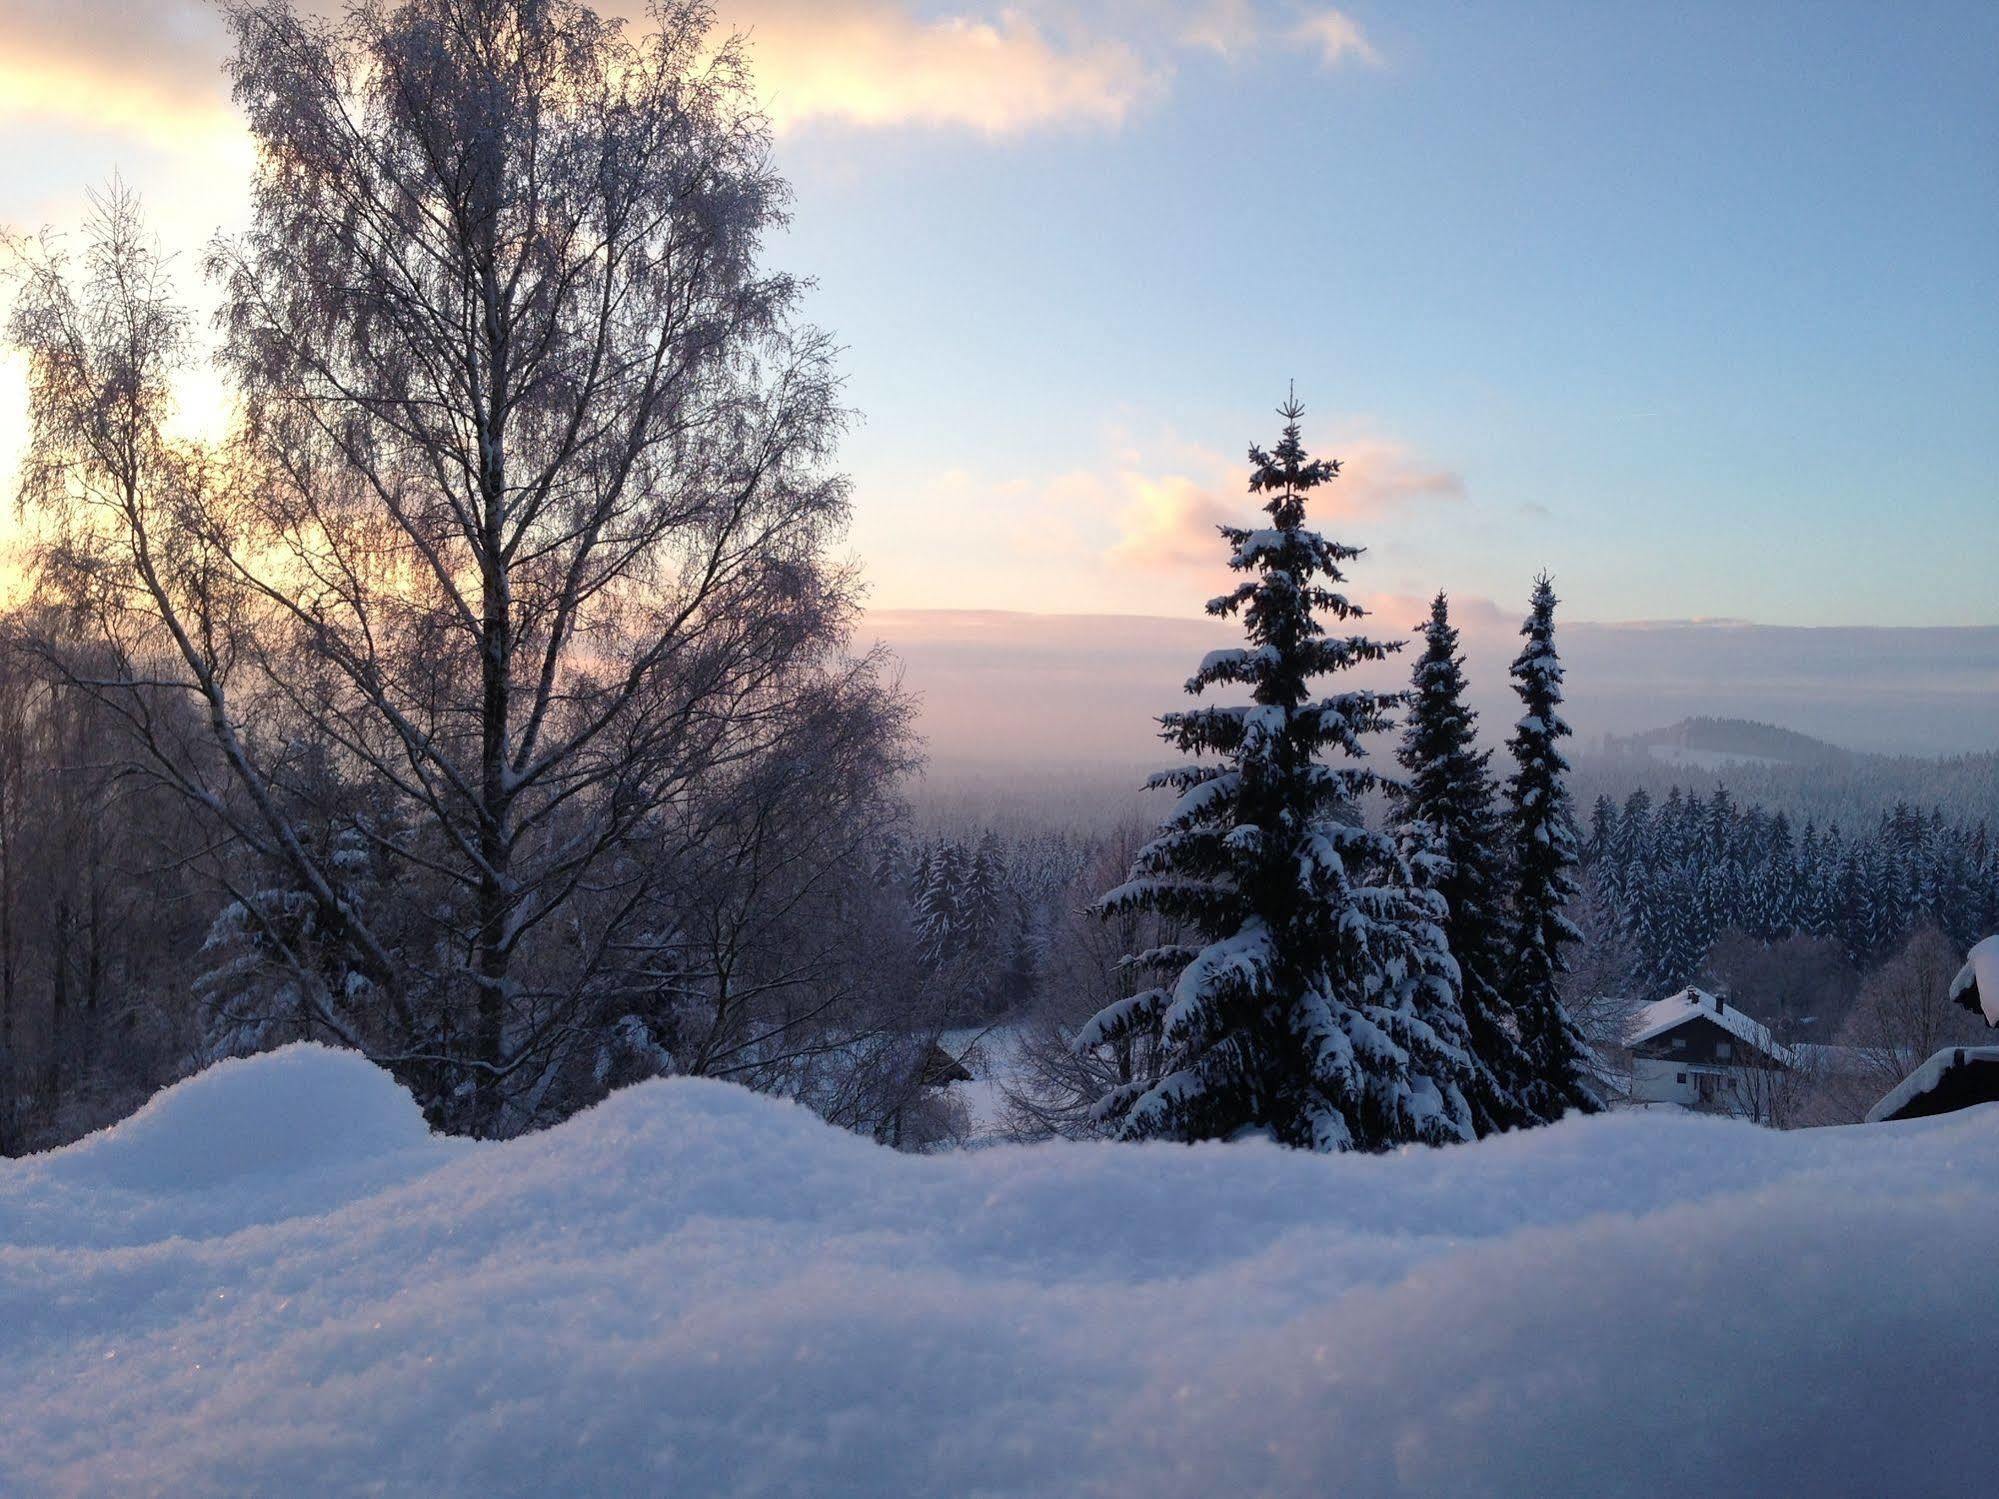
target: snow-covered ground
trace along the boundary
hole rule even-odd
[[[1243,1495],[1986,1494],[1998,1469],[1999,1106],[1907,1124],[1783,1134],[1710,1118],[1626,1113],[1460,1148],[1320,1159],[1264,1147],[1004,1146],[940,1157],[902,1157],[826,1127],[802,1110],[716,1083],[640,1085],[546,1135],[494,1146],[435,1140],[392,1081],[355,1058],[304,1046],[211,1069],[115,1129],[54,1154],[0,1166],[0,1494]]]
[[[1001,1024],[945,1031],[938,1041],[943,1050],[972,1072],[972,1081],[949,1084],[950,1095],[964,1107],[969,1131],[968,1145],[979,1147],[1005,1142],[1009,1137],[1005,1088],[1016,1081],[1020,1032],[1018,1026]]]

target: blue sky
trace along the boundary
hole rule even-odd
[[[803,130],[781,145],[800,197],[787,259],[822,278],[813,308],[850,343],[854,398],[869,420],[848,450],[864,496],[857,539],[891,604],[1183,609],[1207,584],[1175,573],[1096,580],[1059,557],[941,562],[941,588],[903,568],[945,550],[965,499],[1120,467],[1115,449],[1148,476],[1189,468],[1173,447],[1191,443],[1231,466],[1294,375],[1322,446],[1370,436],[1462,487],[1364,507],[1343,530],[1374,548],[1355,580],[1362,588],[1414,594],[1436,584],[1507,600],[1544,564],[1584,618],[1731,616],[1786,623],[1977,623],[1999,618],[1988,570],[1999,549],[1999,99],[1991,85],[1999,10],[1977,7],[1356,6],[1349,11],[1381,59],[1326,67],[1304,48],[1180,59],[1169,89],[1113,127],[1065,121],[994,140],[963,132]],[[1062,508],[1098,539],[1115,494],[1094,515],[1077,495]],[[1048,517],[1014,493],[1023,525]]]
[[[844,451],[858,488],[853,544],[884,607],[1187,614],[1216,586],[1212,520],[1243,513],[1241,449],[1275,434],[1271,410],[1295,378],[1315,447],[1350,459],[1325,528],[1371,548],[1353,580],[1362,595],[1416,598],[1439,586],[1515,610],[1537,568],[1553,569],[1573,617],[1608,620],[1726,616],[1780,624],[1999,623],[1999,208],[1999,8],[1968,5],[1308,4],[1231,0],[904,4],[896,0],[740,0],[722,18],[752,27],[797,204],[776,261],[820,279],[809,309],[847,345],[852,401],[866,416]],[[0,219],[24,225],[73,214],[81,190],[116,164],[159,206],[164,234],[189,246],[234,211],[232,133],[213,22],[191,4],[20,0],[0,22]]]

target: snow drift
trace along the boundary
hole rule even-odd
[[[640,1085],[548,1134],[498,1146],[436,1140],[395,1085],[351,1055],[298,1047],[203,1073],[115,1129],[50,1155],[0,1165],[0,1493],[1314,1494],[1984,1493],[1999,1458],[1999,1345],[1990,1318],[1999,1279],[1999,1106],[1907,1124],[1787,1134],[1697,1117],[1608,1116],[1466,1147],[1323,1159],[1263,1147],[1047,1146],[904,1158],[828,1128],[800,1109],[715,1083]]]

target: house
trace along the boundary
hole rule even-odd
[[[974,1081],[974,1076],[960,1056],[955,1055],[943,1045],[933,1041],[926,1051],[919,1073],[919,1084],[924,1087],[941,1088],[956,1083]]]
[[[1762,1118],[1770,1075],[1791,1066],[1791,1055],[1760,1022],[1721,997],[1692,987],[1638,1009],[1627,1027],[1624,1041],[1631,1055],[1630,1100],[1635,1104],[1675,1104],[1691,1108]]]
[[[1956,1047],[1939,1050],[1872,1108],[1865,1117],[1868,1124],[1924,1117],[1999,1101],[1999,1047]]]
[[[1999,1100],[1999,1047],[1953,1047],[1938,1051],[1881,1100],[1865,1115],[1868,1123],[1925,1117]],[[1999,1027],[1999,934],[1974,944],[1949,990],[1950,999],[1983,1018],[1988,1026]]]
[[[1999,933],[1985,938],[1970,949],[1965,963],[1952,984],[1949,993],[1952,1000],[1981,1017],[1989,1027],[1999,1028]]]

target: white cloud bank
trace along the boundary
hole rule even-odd
[[[1982,1494],[1999,1459],[1999,1345],[1988,1324],[1999,1222],[1999,1106],[1907,1124],[1780,1134],[1725,1120],[1623,1114],[1470,1145],[1365,1158],[1315,1158],[1266,1146],[1045,1146],[912,1159],[835,1131],[797,1108],[714,1082],[647,1083],[546,1134],[497,1146],[435,1140],[394,1083],[354,1056],[300,1047],[203,1073],[106,1135],[0,1168],[0,1485],[8,1495],[285,1493],[1120,1496],[1305,1495]]]
[[[1629,734],[1713,714],[1776,723],[1854,750],[1937,755],[1988,750],[1999,744],[1999,628],[1805,628],[1714,622],[1596,623],[1564,620],[1557,625],[1559,643],[1568,669],[1565,713],[1586,747],[1604,733]],[[924,696],[922,729],[940,766],[966,761],[994,767],[1101,765],[1109,768],[1170,764],[1173,756],[1159,745],[1153,719],[1189,701],[1180,690],[1205,651],[1240,641],[1234,625],[1194,615],[1030,614],[1005,611],[873,610],[863,633],[886,640],[906,662],[908,685]],[[1473,703],[1494,733],[1518,716],[1507,685],[1506,666],[1518,648],[1519,613],[1489,600],[1453,595],[1453,617],[1464,633]],[[1411,631],[1427,611],[1428,599],[1357,595],[1374,612],[1363,628],[1382,638],[1412,640],[1402,657],[1355,676],[1367,685],[1399,689],[1405,683],[1414,646]]]

